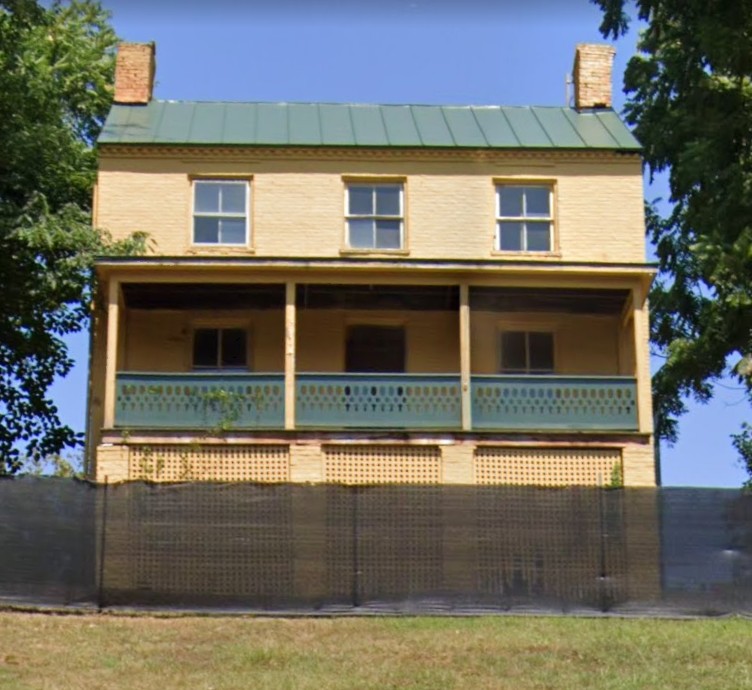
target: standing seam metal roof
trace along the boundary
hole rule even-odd
[[[564,107],[319,104],[311,103],[263,103],[152,101],[146,105],[113,105],[98,140],[100,144],[299,146],[509,149],[590,149],[639,151],[641,146],[615,112],[610,109],[579,111]]]

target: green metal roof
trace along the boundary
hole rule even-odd
[[[537,107],[265,103],[153,101],[146,105],[113,105],[98,140],[100,144],[307,146],[441,148],[534,148],[589,149],[637,151],[640,145],[615,112],[607,109],[580,112],[566,107]]]

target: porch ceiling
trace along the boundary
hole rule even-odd
[[[140,309],[265,309],[282,310],[284,306],[284,284],[152,283],[123,283],[123,293],[126,307]],[[296,292],[297,307],[303,309],[397,310],[440,311],[456,311],[459,307],[459,288],[455,285],[438,286],[384,285],[354,285],[298,284]],[[470,308],[476,310],[506,312],[551,312],[581,314],[620,314],[629,296],[629,291],[621,289],[568,289],[505,287],[470,287]]]
[[[620,315],[630,294],[628,290],[616,289],[569,289],[494,287],[470,287],[470,307],[475,310],[507,312],[554,312],[558,313]]]
[[[140,309],[277,309],[283,309],[285,301],[285,288],[283,284],[256,284],[144,283],[124,283],[122,287],[126,307]]]
[[[297,285],[297,306],[302,309],[392,310],[445,311],[456,311],[459,307],[459,286],[360,285],[349,285],[345,286],[312,284],[312,285]]]

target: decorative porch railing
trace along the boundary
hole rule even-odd
[[[296,420],[299,427],[347,428],[459,429],[461,424],[460,375],[409,374],[365,374],[303,373],[296,376]]]
[[[626,377],[576,376],[522,376],[499,375],[495,376],[471,376],[473,428],[477,430],[548,430],[552,429],[575,430],[638,430],[635,379]]]
[[[191,428],[201,429],[214,428],[223,429],[284,428],[284,376],[280,374],[170,373],[117,373],[115,423],[118,428],[159,428],[168,429]]]
[[[284,427],[284,378],[283,374],[171,373],[118,373],[116,383],[115,425],[119,428],[186,429],[280,429]],[[296,377],[296,427],[321,429],[368,428],[459,430],[461,426],[461,392],[459,375],[409,374],[300,373]],[[551,376],[519,376],[497,375],[471,377],[472,429],[478,431],[535,430],[638,430],[635,379],[626,377]]]

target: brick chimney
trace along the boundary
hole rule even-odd
[[[612,67],[615,50],[612,46],[604,44],[577,44],[573,70],[573,75],[576,109],[612,108]]]
[[[117,50],[115,76],[114,101],[120,104],[147,104],[152,98],[155,70],[155,43],[120,43]]]

